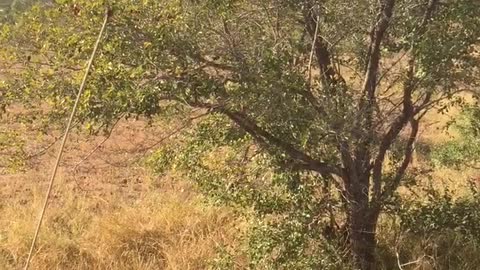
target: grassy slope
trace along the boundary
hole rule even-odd
[[[90,154],[105,138],[73,135],[70,140],[47,215],[33,262],[34,269],[205,269],[216,256],[217,248],[236,243],[239,231],[246,226],[230,210],[210,205],[186,183],[153,177],[138,162],[161,135],[169,132],[161,126],[147,127],[144,123],[122,121],[115,129],[112,136],[94,152]],[[40,206],[56,151],[55,147],[51,147],[43,154],[28,161],[24,172],[13,173],[4,171],[0,178],[0,269],[19,269],[25,259],[36,221],[38,210]],[[456,135],[446,133],[441,127],[459,112],[454,110],[447,116],[432,113],[426,117],[427,128],[421,131],[420,141],[431,144],[441,143]],[[460,192],[466,187],[467,179],[474,171],[457,172],[449,169],[440,169],[434,172],[430,184],[442,188],[446,186],[455,188]],[[2,126],[11,130],[17,130],[27,142],[26,148],[29,153],[37,152],[54,141],[53,137],[41,136],[21,125],[3,120]],[[392,228],[386,223],[380,227],[380,238],[384,242],[395,241],[390,239]],[[423,166],[419,157],[414,166]]]
[[[93,155],[88,155],[104,138],[73,135],[63,162],[33,261],[32,269],[206,269],[215,256],[218,247],[235,242],[241,224],[228,209],[211,206],[185,183],[152,177],[136,162],[163,131],[158,127],[146,127],[143,123],[121,122],[112,135]],[[56,150],[53,146],[43,155],[29,161],[25,171],[0,175],[0,269],[19,269],[25,260],[43,196]],[[6,126],[17,129],[25,135],[28,141],[27,150],[35,152],[51,143],[54,139],[41,137],[19,125],[2,123]],[[90,157],[76,167],[86,156]]]
[[[435,110],[433,110],[424,117],[425,124],[423,130],[420,131],[419,142],[431,146],[440,145],[450,140],[457,138],[459,135],[455,129],[445,129],[446,125],[461,113],[459,108],[454,107],[444,114],[439,113]],[[447,188],[461,196],[465,190],[469,188],[469,181],[474,177],[479,175],[478,170],[466,168],[460,171],[450,168],[436,168],[432,173],[432,178],[428,184],[434,186],[439,189]],[[463,97],[467,102],[473,102],[473,97],[469,94],[464,94]],[[422,166],[421,162],[416,165]]]

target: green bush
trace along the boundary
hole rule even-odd
[[[473,106],[465,108],[460,118],[455,121],[452,127],[460,133],[460,138],[435,146],[430,153],[430,157],[434,165],[438,166],[457,167],[473,165],[477,164],[480,160],[480,125],[479,121],[480,117],[480,108]]]
[[[478,269],[480,262],[478,255],[480,251],[480,197],[477,190],[472,189],[472,193],[468,196],[456,199],[453,198],[452,193],[448,190],[442,195],[432,190],[428,191],[427,201],[423,202],[418,200],[413,202],[405,203],[403,209],[396,211],[400,221],[398,228],[403,239],[403,243],[395,243],[401,250],[403,261],[416,262],[416,264],[428,265],[432,269]]]

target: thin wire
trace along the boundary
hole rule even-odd
[[[108,8],[105,13],[103,24],[100,31],[90,58],[82,81],[68,122],[61,144],[57,157],[50,180],[47,192],[43,206],[41,210],[34,236],[32,240],[30,249],[27,260],[25,265],[24,270],[28,270],[31,261],[35,246],[39,233],[42,224],[43,218],[47,208],[49,200],[53,185],[58,169],[60,161],[62,157],[64,148],[67,140],[72,123],[80,101],[81,96],[85,87],[86,81],[102,36],[106,26],[108,20],[109,14]]]
[[[311,85],[312,69],[312,63],[314,52],[314,50],[316,46],[316,42],[318,34],[319,24],[319,20],[320,18],[321,17],[317,16],[316,25],[315,31],[310,54],[308,66],[308,83],[309,89]]]

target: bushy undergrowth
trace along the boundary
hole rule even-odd
[[[477,269],[480,264],[480,258],[476,255],[480,250],[480,197],[477,189],[473,187],[470,193],[459,198],[455,198],[453,192],[448,189],[441,194],[433,190],[429,190],[426,200],[417,200],[405,203],[401,210],[397,212],[401,237],[404,244],[403,250],[410,261],[415,262],[414,266],[424,266],[419,269]]]
[[[480,251],[480,197],[475,189],[467,196],[454,199],[454,195],[448,190],[441,194],[433,190],[427,190],[427,197],[408,201],[402,201],[400,208],[388,210],[381,218],[378,228],[377,269],[387,270],[394,269],[420,269],[424,270],[477,269],[480,262],[478,255]],[[328,239],[324,227],[325,223],[315,224],[309,222],[305,219],[291,214],[273,218],[259,219],[254,220],[250,231],[247,235],[245,246],[247,250],[249,269],[354,269],[349,263],[345,247],[342,243],[340,234]],[[217,269],[236,269],[233,263],[237,250],[223,250]]]
[[[233,136],[229,131],[229,126],[225,124],[207,132],[200,132],[189,141],[183,141],[183,145],[162,149],[150,157],[149,164],[156,172],[162,174],[172,170],[178,172],[185,178],[197,183],[201,191],[213,198],[220,204],[225,204],[242,209],[250,221],[249,231],[244,236],[242,249],[238,250],[226,247],[220,251],[216,261],[216,269],[236,269],[235,262],[239,252],[248,257],[248,269],[352,269],[345,240],[345,219],[340,196],[333,189],[325,190],[325,183],[317,178],[279,169],[276,160],[268,159],[248,148],[240,154],[232,150],[229,144],[221,144],[226,136]],[[390,209],[381,217],[378,232],[377,260],[379,269],[475,269],[480,263],[474,255],[478,250],[478,239],[475,235],[480,231],[480,203],[474,193],[455,199],[447,189],[443,195],[433,189],[422,192],[426,197],[408,197],[398,196],[398,201],[392,204],[396,209]],[[434,145],[433,150],[426,159],[437,153]],[[240,139],[236,143],[241,144],[246,142]],[[418,185],[411,188],[422,189]],[[244,161],[251,156],[248,163]],[[420,183],[412,179],[412,183]],[[412,175],[413,179],[419,175]]]

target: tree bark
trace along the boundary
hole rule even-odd
[[[364,270],[371,270],[375,269],[375,256],[376,242],[375,233],[363,232],[355,233],[357,232],[352,232],[351,241],[352,249],[352,253],[354,257],[355,263],[359,269]],[[363,226],[367,224],[357,224]]]
[[[369,205],[369,196],[365,189],[368,189],[368,185],[364,186],[359,184],[352,187],[349,216],[348,217],[350,247],[356,267],[361,270],[374,270],[376,263],[375,257],[376,241],[376,228],[378,220],[379,212],[377,209]]]

